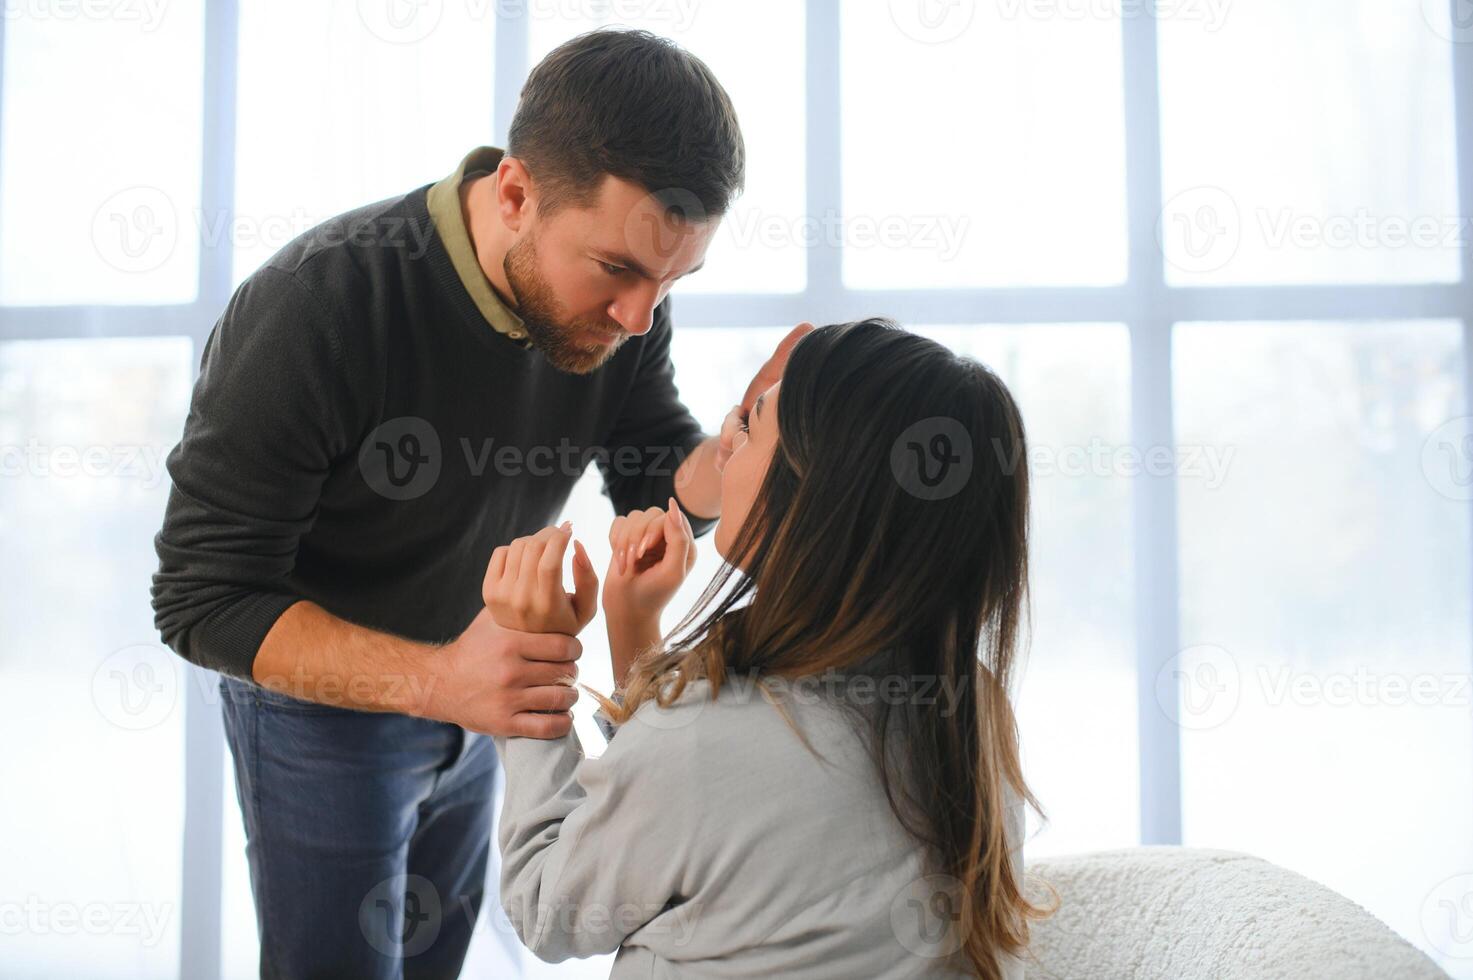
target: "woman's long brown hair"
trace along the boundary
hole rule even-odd
[[[988,980],[1001,976],[997,955],[1025,952],[1029,920],[1047,913],[1026,899],[1005,838],[1007,788],[1039,810],[1022,776],[1016,722],[1008,692],[1027,612],[1029,486],[1024,422],[1005,384],[987,367],[879,318],[815,329],[795,345],[784,373],[778,408],[779,445],[722,572],[660,647],[644,651],[632,665],[620,705],[598,697],[613,721],[623,723],[647,700],[669,706],[695,679],[709,679],[713,699],[729,676],[755,681],[900,668],[906,676],[934,681],[955,695],[944,704],[906,697],[881,709],[859,712],[888,800],[898,819],[926,848],[935,872],[948,876],[960,888],[963,967]]]

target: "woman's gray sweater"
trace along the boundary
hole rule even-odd
[[[646,702],[616,734],[600,758],[585,758],[575,732],[560,740],[496,738],[507,778],[498,836],[502,854],[501,901],[520,938],[538,957],[552,962],[618,950],[611,978],[685,977],[883,978],[960,976],[945,957],[959,945],[954,925],[956,903],[945,876],[927,875],[922,847],[894,817],[855,720],[820,691],[787,685],[782,702],[822,761],[809,751],[777,709],[750,682],[729,679],[713,703],[708,682],[695,682],[671,709]],[[1014,867],[1021,873],[1022,808],[1010,807]],[[1007,958],[1006,976],[1022,978],[1021,963]]]

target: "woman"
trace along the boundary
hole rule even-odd
[[[619,949],[612,976],[868,977],[1019,976],[1028,920],[1042,913],[1021,895],[1021,799],[1035,803],[1022,778],[1008,685],[1026,601],[1028,484],[1024,424],[1004,384],[987,368],[881,319],[815,329],[795,346],[781,380],[759,397],[722,471],[722,513],[713,537],[727,567],[666,642],[658,618],[689,570],[695,546],[677,505],[616,518],[602,602],[620,691],[601,710],[619,726],[600,759],[583,760],[575,735],[557,742],[498,738],[508,778],[500,826],[502,903],[525,944],[549,962]],[[487,577],[487,603],[505,626],[576,632],[592,614],[563,591],[558,569],[571,531],[565,524],[497,550]],[[593,577],[586,553],[575,544],[575,578]]]

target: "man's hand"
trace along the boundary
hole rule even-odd
[[[714,464],[718,472],[723,470],[734,449],[733,443],[735,436],[753,408],[756,397],[781,380],[790,353],[800,339],[815,328],[811,322],[804,321],[792,329],[779,344],[774,352],[762,366],[749,384],[740,403],[732,407],[725,417],[721,426]]]
[[[580,632],[595,616],[599,581],[590,561],[580,542],[574,542],[575,558],[573,563],[574,593],[564,592],[562,581],[563,560],[571,534],[571,521],[560,526],[545,528],[533,535],[521,537],[494,550],[483,583],[483,599],[495,622],[506,629],[532,633],[560,633],[572,636]]]
[[[494,621],[488,609],[480,612],[460,637],[440,648],[436,655],[436,680],[425,715],[490,735],[560,738],[572,729],[571,709],[578,696],[576,662],[582,653],[581,642],[574,636],[556,633],[528,633],[505,629]]]

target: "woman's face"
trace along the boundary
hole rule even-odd
[[[738,432],[733,440],[733,451],[722,471],[722,501],[719,522],[713,533],[716,551],[725,559],[752,506],[759,488],[764,479],[778,442],[777,412],[780,381],[758,396],[746,422],[746,431]]]

